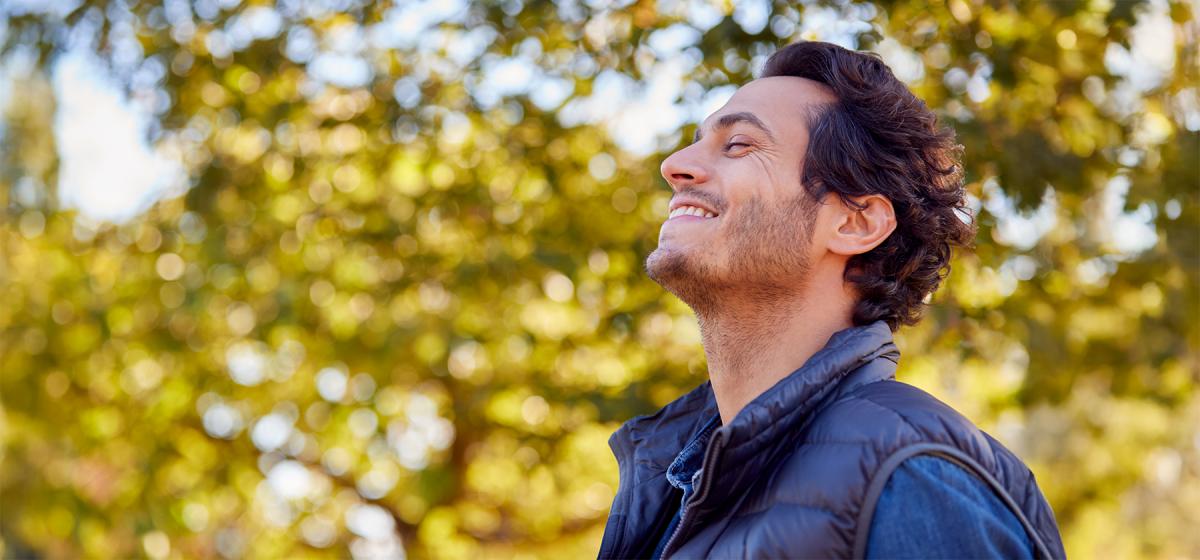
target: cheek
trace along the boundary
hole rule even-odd
[[[730,161],[727,172],[730,178],[727,196],[732,205],[744,205],[749,199],[759,199],[763,207],[776,207],[781,205],[790,197],[795,196],[800,186],[799,174],[794,170],[784,169],[782,165],[758,153],[751,153],[743,157]]]
[[[726,212],[738,213],[745,207],[752,204],[754,200],[761,197],[769,188],[768,182],[770,179],[761,167],[753,162],[744,158],[731,163],[728,167],[723,192],[725,201],[727,205]]]
[[[726,160],[731,174],[738,178],[740,182],[761,186],[764,181],[773,180],[773,170],[767,159],[760,155],[752,152],[741,157]]]
[[[782,181],[778,170],[756,158],[746,157],[738,172],[739,179],[727,194],[730,204],[731,222],[730,227],[737,228],[739,224],[757,223],[757,227],[778,228],[780,224],[791,220],[790,212],[787,208],[796,193],[797,186],[791,186]]]

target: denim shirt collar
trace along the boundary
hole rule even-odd
[[[679,453],[666,471],[666,479],[673,486],[683,491],[682,502],[685,504],[693,489],[693,485],[702,468],[702,461],[711,435],[721,424],[719,415],[714,415],[710,419]]]

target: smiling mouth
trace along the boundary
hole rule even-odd
[[[698,207],[686,205],[683,205],[671,211],[668,217],[668,220],[674,219],[683,216],[687,216],[705,219],[715,218],[717,215],[714,213]]]

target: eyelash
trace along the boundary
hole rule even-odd
[[[727,152],[736,147],[740,147],[744,148],[753,147],[753,144],[749,142],[727,142],[723,147],[723,151]],[[693,144],[700,143],[700,138],[698,137],[694,139]]]

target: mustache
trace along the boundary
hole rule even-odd
[[[686,189],[681,189],[676,193],[682,197],[694,198],[712,209],[717,213],[725,213],[725,200],[722,200],[716,195],[707,191],[700,191],[700,189],[690,188]]]

